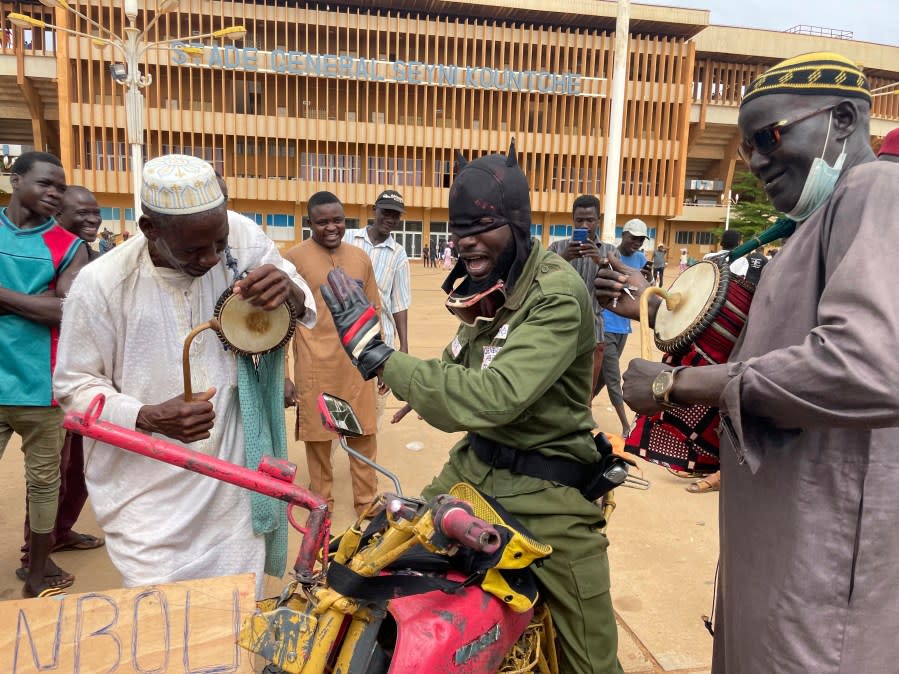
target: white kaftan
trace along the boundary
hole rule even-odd
[[[191,329],[211,318],[218,298],[234,281],[223,254],[221,262],[201,278],[192,278],[171,269],[156,268],[151,262],[145,237],[137,235],[80,272],[65,303],[54,382],[55,394],[63,408],[84,411],[97,393],[107,396],[102,419],[133,430],[141,406],[160,403],[184,393],[181,358],[184,339]],[[249,491],[112,446],[85,438],[85,475],[93,509],[105,535],[110,558],[123,577],[126,587],[251,572],[257,573],[257,594],[263,585],[264,537],[253,533]],[[204,331],[194,341],[191,348],[192,389],[196,394],[214,386],[218,390],[212,400],[216,416],[211,438],[185,446],[243,466],[245,460],[244,439],[237,392],[236,363],[233,353],[224,349],[213,331]],[[255,223],[229,211],[229,247],[240,273],[271,263],[284,270],[306,294],[306,311],[301,323],[311,328],[317,319],[313,295],[308,286]]]

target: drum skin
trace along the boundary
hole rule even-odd
[[[746,321],[754,290],[754,286],[713,261],[702,261],[689,268],[676,279],[669,289],[669,293],[678,293],[680,301],[674,309],[669,310],[664,302],[659,307],[655,323],[655,341],[659,349],[674,357],[688,356],[692,351],[698,352],[708,364],[725,362],[738,338]]]
[[[672,284],[669,289],[669,293],[677,293],[681,296],[678,304],[673,310],[669,310],[663,301],[658,310],[655,322],[656,342],[659,349],[674,355],[686,348],[704,322],[703,318],[714,312],[722,302],[721,295],[726,292],[729,277],[714,262],[702,261],[685,270]]]
[[[244,355],[260,355],[273,351],[288,342],[295,330],[295,313],[291,304],[286,302],[272,311],[266,311],[249,303],[228,289],[218,300],[215,310],[215,315],[220,325],[220,329],[216,331],[223,344],[238,353]]]

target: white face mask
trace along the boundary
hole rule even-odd
[[[794,207],[787,215],[799,224],[809,218],[815,210],[821,206],[831,195],[841,171],[846,155],[845,151],[846,141],[844,141],[843,148],[833,166],[828,165],[823,157],[827,146],[832,118],[832,111],[829,117],[828,129],[821,157],[814,159],[804,184],[803,189]]]

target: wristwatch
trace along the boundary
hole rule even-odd
[[[652,383],[652,391],[654,400],[663,407],[670,407],[675,408],[680,406],[670,400],[670,393],[674,386],[676,374],[687,366],[679,366],[672,369],[660,372],[654,379]]]

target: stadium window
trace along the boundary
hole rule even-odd
[[[101,218],[104,222],[109,221],[113,221],[118,222],[120,217],[120,208],[102,207],[100,208]]]
[[[433,255],[442,254],[442,250],[439,250],[441,246],[448,236],[448,223],[445,221],[432,221],[429,225],[429,236],[428,240]]]
[[[404,220],[395,228],[392,233],[397,242],[404,247],[408,256],[417,258],[421,255],[423,221]]]
[[[557,224],[550,224],[550,230],[549,243],[559,240],[569,238],[571,237],[573,230],[573,225]]]
[[[290,241],[294,240],[294,216],[289,214],[268,214],[266,217],[266,227],[267,233],[272,240]]]
[[[434,183],[433,183],[435,187],[449,188],[451,181],[451,162],[443,160],[435,160]]]

